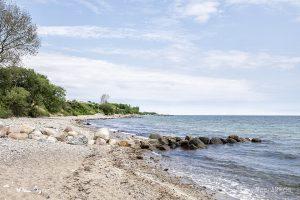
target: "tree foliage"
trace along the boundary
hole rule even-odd
[[[19,63],[22,56],[30,54],[36,54],[38,49],[40,45],[40,41],[38,37],[36,25],[32,23],[30,15],[24,11],[22,11],[19,7],[15,5],[11,5],[7,4],[4,0],[0,0],[0,66],[10,66],[15,65]]]

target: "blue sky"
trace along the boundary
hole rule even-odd
[[[142,110],[173,114],[235,114],[300,115],[300,0],[294,0],[14,0],[14,2],[29,12],[37,26],[43,44],[37,56],[24,58],[24,64],[46,75],[54,82],[66,88],[68,99],[99,101],[102,93],[110,93],[111,101],[127,103],[140,106]]]

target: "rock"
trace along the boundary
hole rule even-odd
[[[47,139],[48,142],[55,143],[58,141],[54,136],[49,136]]]
[[[149,135],[149,139],[157,139],[157,140],[162,137],[160,134],[155,134],[153,133]]]
[[[88,138],[86,136],[82,135],[77,135],[79,136],[68,136],[66,139],[66,143],[73,145],[86,145],[88,142]]]
[[[128,141],[124,140],[120,141],[118,143],[119,146],[124,147],[131,147],[131,145]]]
[[[135,157],[138,158],[136,159],[143,160],[143,156],[139,155]]]
[[[64,130],[64,132],[70,133],[69,132],[73,131],[73,128],[69,126],[67,126]]]
[[[20,127],[16,126],[9,126],[7,130],[7,134],[14,133],[20,133],[21,131]]]
[[[108,128],[101,128],[95,133],[94,137],[95,141],[97,138],[101,138],[107,140],[110,138],[110,133]]]
[[[24,124],[22,125],[21,125],[20,129],[20,133],[24,133],[28,135],[29,134],[31,133],[36,129],[25,124]]]
[[[188,141],[192,139],[192,136],[187,135],[185,138],[185,140],[189,140]]]
[[[166,137],[160,137],[158,140],[158,142],[162,145],[168,145],[169,143],[168,138]]]
[[[189,149],[189,141],[187,140],[182,140],[180,143],[181,148],[185,149]]]
[[[149,143],[148,143],[144,141],[140,141],[140,145],[141,149],[149,149],[150,147]]]
[[[67,132],[67,135],[70,136],[75,136],[80,135],[76,132],[74,131],[71,131]]]
[[[177,142],[176,138],[170,137],[168,139],[168,144],[170,147],[170,148],[174,149],[178,147],[179,145],[180,147],[179,142]]]
[[[220,138],[223,143],[223,144],[227,144],[228,143],[227,140],[228,139]]]
[[[257,143],[261,143],[263,141],[261,139],[257,138],[253,138],[252,137],[251,142]]]
[[[2,137],[6,137],[7,135],[8,129],[9,128],[2,125],[0,125],[0,139]]]
[[[199,148],[195,145],[193,144],[190,144],[189,147],[190,150],[195,150]]]
[[[239,137],[239,142],[243,142],[241,143],[246,142],[248,141],[244,138]]]
[[[223,144],[222,140],[219,138],[213,137],[212,139],[211,137],[210,144]]]
[[[227,143],[231,144],[236,143],[238,142],[234,139],[232,138],[227,138],[226,142],[227,140]]]
[[[109,139],[108,142],[109,145],[116,145],[117,144],[117,140],[113,139]]]
[[[181,137],[175,137],[176,142],[179,142],[183,139]]]
[[[170,150],[170,147],[167,145],[157,145],[156,148],[162,151],[165,151]]]
[[[88,145],[94,145],[95,144],[95,140],[88,140]]]
[[[105,145],[107,143],[106,140],[99,137],[95,140],[95,144],[98,145]]]
[[[238,143],[239,141],[239,136],[235,135],[229,135],[228,138],[231,138],[237,141]]]
[[[34,131],[28,135],[29,139],[40,140],[46,140],[47,138],[47,136],[42,134],[40,131],[36,130]]]
[[[248,142],[252,140],[249,138],[243,138]]]
[[[18,140],[24,140],[28,138],[28,135],[24,133],[11,133],[7,136],[10,138]]]
[[[41,131],[44,135],[51,136],[52,136],[61,141],[63,141],[65,138],[65,136],[63,132],[59,132],[58,130],[50,128],[45,128]]]
[[[199,148],[203,148],[201,149],[206,148],[206,145],[198,138],[193,138],[189,141],[189,145],[192,146],[192,145],[196,147],[198,149]]]
[[[207,137],[199,137],[200,140],[206,145],[208,145],[210,143],[210,139]]]

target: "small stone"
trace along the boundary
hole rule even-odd
[[[140,160],[143,160],[143,156],[139,155],[136,157],[136,158]]]
[[[77,135],[79,136],[69,136],[66,138],[66,142],[69,144],[74,145],[86,145],[88,142],[88,138],[86,136],[82,135]]]
[[[105,145],[106,144],[106,140],[101,138],[97,138],[95,141],[95,144],[98,145]]]
[[[88,143],[88,145],[94,145],[95,144],[95,140],[89,140]]]
[[[20,133],[24,133],[28,135],[29,134],[31,133],[36,129],[27,125],[23,124],[24,125],[21,125],[20,129]]]
[[[109,139],[108,142],[109,145],[113,145],[112,146],[117,144],[117,140],[113,139]]]
[[[73,128],[69,126],[67,126],[64,130],[64,132],[70,133],[69,132],[73,131]]]
[[[28,135],[24,133],[10,133],[8,136],[9,138],[17,140],[24,140],[28,138]]]
[[[55,137],[51,136],[50,135],[47,139],[48,142],[55,143],[58,141]]]
[[[71,131],[67,132],[67,135],[71,136],[75,136],[80,135],[76,132],[74,131]]]
[[[101,138],[107,140],[110,138],[110,133],[108,128],[100,128],[94,135],[94,139],[96,140],[97,138]]]
[[[131,145],[128,141],[124,140],[120,141],[119,141],[118,145],[122,147],[131,147]]]

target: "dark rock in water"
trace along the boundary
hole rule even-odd
[[[226,139],[222,138],[220,138],[223,143],[223,144],[227,144],[228,143]]]
[[[207,137],[199,137],[199,138],[204,144],[208,145],[210,141],[211,140]]]
[[[227,138],[227,143],[231,144],[236,143],[237,143],[237,141],[231,138]]]
[[[227,137],[235,140],[238,142],[239,142],[239,136],[235,135],[230,135]]]
[[[184,149],[189,149],[189,141],[185,140],[183,140],[180,142],[180,146]]]
[[[67,137],[67,139],[66,143],[73,145],[84,145],[88,143],[88,138],[86,136],[82,135],[76,135],[78,136],[71,137]]]
[[[193,144],[190,144],[189,147],[190,150],[195,150],[199,148],[195,145]]]
[[[150,134],[149,137],[151,139],[158,139],[162,137],[160,134]]]
[[[248,142],[252,140],[249,138],[243,138]]]
[[[168,144],[170,147],[170,148],[174,149],[178,147],[179,146],[179,142],[177,142],[175,138],[169,138],[168,140]]]
[[[185,140],[189,140],[188,141],[192,139],[192,137],[188,135],[185,137]]]
[[[162,151],[165,151],[170,150],[170,147],[167,145],[157,145],[156,148]]]
[[[176,137],[175,136],[176,142],[179,142],[183,139],[180,137]]]
[[[239,137],[239,141],[237,142],[243,142],[241,143],[246,142],[248,141],[244,138]]]
[[[164,137],[160,137],[158,140],[160,144],[164,145],[168,145],[169,143],[168,138]]]
[[[261,143],[263,141],[261,139],[257,138],[252,138],[251,142],[257,143]]]
[[[214,137],[214,139],[213,137],[210,141],[210,144],[223,144],[222,140],[219,138]]]
[[[194,146],[193,145],[197,148],[206,148],[206,145],[198,138],[194,138],[190,140],[189,143],[190,147]]]
[[[150,147],[149,143],[147,143],[143,141],[141,141],[140,144],[141,149],[149,149]]]

